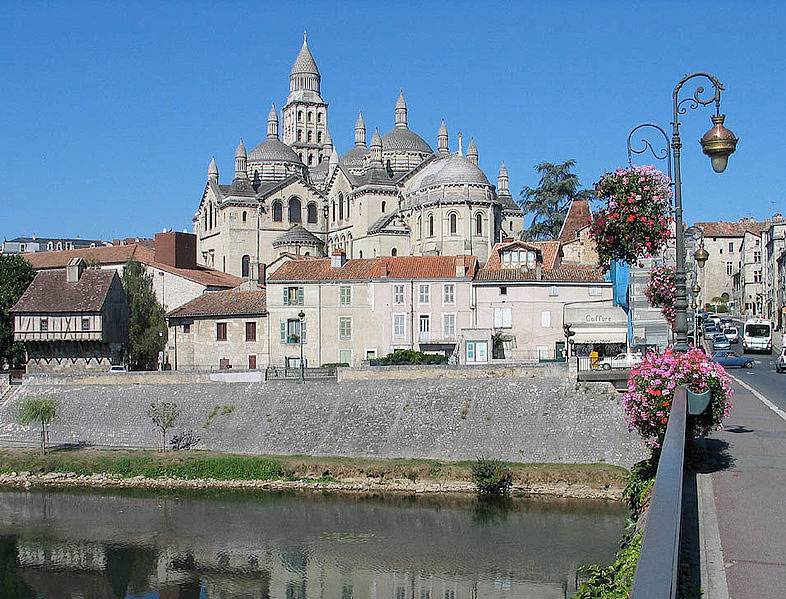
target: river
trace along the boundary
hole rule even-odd
[[[0,596],[4,599],[439,599],[566,598],[575,590],[575,572],[578,565],[595,562],[608,563],[614,556],[627,512],[618,502],[542,498],[515,499],[503,504],[485,504],[466,496],[399,496],[266,492],[178,492],[62,490],[20,491],[0,490]]]

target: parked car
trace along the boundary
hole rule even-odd
[[[111,365],[109,371],[107,372],[112,373],[124,373],[127,371],[125,367],[126,366],[118,365]]]
[[[726,337],[723,333],[716,333],[713,338],[713,350],[724,349],[730,349],[731,345]]]
[[[721,329],[725,331],[726,328],[733,326],[733,321],[731,317],[725,317],[721,318],[720,323]]]
[[[726,350],[714,351],[711,357],[712,361],[720,364],[725,367],[730,367],[751,368],[755,362],[752,359],[744,356],[738,356],[734,351]]]
[[[739,331],[737,327],[733,326],[729,326],[724,330],[724,334],[729,342],[733,344],[739,342]]]
[[[643,362],[643,356],[638,353],[621,353],[611,358],[605,358],[601,360],[598,367],[604,370],[609,370],[613,368],[630,368],[636,364]]]
[[[704,335],[708,338],[712,338],[718,331],[713,322],[707,321],[704,326]]]
[[[786,371],[786,348],[784,348],[776,359],[775,364],[776,368],[776,372],[781,373]]]

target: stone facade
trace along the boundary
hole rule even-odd
[[[478,149],[473,139],[465,151],[460,133],[457,151],[451,154],[447,129],[444,120],[438,130],[438,152],[408,127],[408,108],[402,91],[394,110],[394,128],[383,136],[377,129],[367,146],[365,122],[360,114],[354,131],[354,148],[339,156],[328,129],[328,107],[321,95],[321,76],[305,39],[290,73],[290,91],[282,113],[282,133],[275,105],[268,114],[267,139],[248,152],[242,140],[235,151],[235,170],[231,184],[221,184],[214,158],[208,168],[208,180],[192,223],[198,240],[198,256],[201,264],[243,277],[256,264],[269,264],[284,252],[327,256],[335,249],[343,249],[349,258],[421,255],[474,255],[484,262],[495,242],[522,229],[524,216],[508,191],[508,171],[502,164],[495,189],[478,166]],[[296,243],[280,243],[280,238],[294,226],[301,226],[324,245],[298,248]]]

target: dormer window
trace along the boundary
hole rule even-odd
[[[536,253],[531,250],[506,250],[502,252],[502,268],[515,268],[526,267],[531,268],[536,266]]]

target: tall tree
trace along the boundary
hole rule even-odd
[[[582,189],[576,174],[571,172],[575,164],[575,160],[571,159],[559,164],[554,164],[547,162],[540,163],[535,168],[540,175],[540,181],[536,188],[524,186],[520,194],[520,205],[525,214],[534,214],[529,228],[523,231],[522,239],[531,241],[557,238],[572,200],[590,200],[595,198],[590,190]]]
[[[146,273],[146,267],[137,260],[130,258],[126,264],[122,279],[122,283],[130,309],[129,322],[129,368],[133,370],[154,370],[157,365],[157,353],[163,349],[167,329],[162,306],[158,302],[152,289],[152,276]]]
[[[15,343],[13,339],[13,320],[9,311],[18,300],[35,276],[35,271],[29,262],[20,255],[0,255],[0,367],[4,362],[13,365],[24,363],[24,346],[20,343]]]

